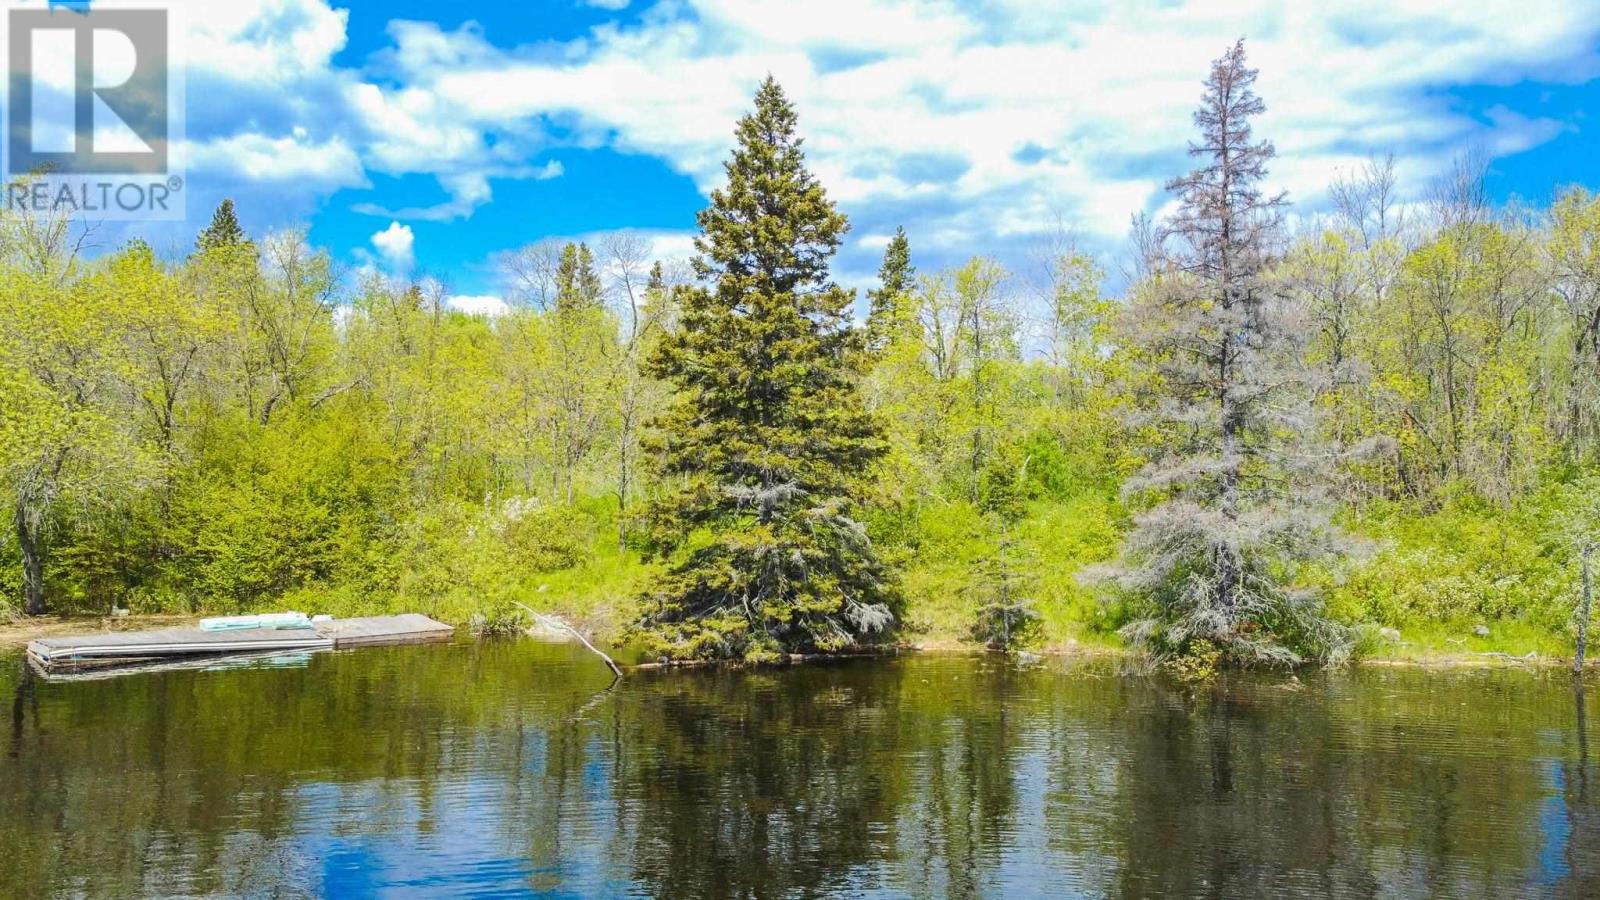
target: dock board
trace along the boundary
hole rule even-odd
[[[333,639],[336,649],[350,647],[427,642],[450,639],[455,628],[420,614],[410,613],[400,615],[336,620],[318,625],[317,629]]]
[[[314,628],[301,630],[249,629],[210,632],[197,628],[176,628],[147,631],[109,632],[86,635],[36,639],[27,645],[28,657],[47,670],[88,666],[120,665],[176,658],[296,651],[311,651],[391,644],[401,644],[448,640],[454,628],[417,613],[400,615],[346,619],[317,623]]]

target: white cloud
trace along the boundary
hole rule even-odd
[[[321,142],[313,141],[303,129],[296,129],[291,135],[276,137],[253,133],[243,133],[201,142],[191,142],[180,149],[178,158],[188,166],[203,171],[230,173],[249,181],[287,182],[300,181],[320,189],[363,185],[367,183],[362,164],[356,152],[344,139],[336,137]]]
[[[488,295],[451,295],[447,301],[449,306],[472,315],[483,315],[493,317],[504,313],[509,307],[500,296]]]
[[[1576,77],[1593,70],[1600,9],[1592,0],[1496,0],[1449,6],[1404,0],[1360,0],[1353,4],[1171,2],[1152,0],[1111,5],[1017,0],[976,9],[951,2],[844,0],[795,4],[773,0],[687,0],[659,6],[636,28],[605,27],[557,52],[530,53],[490,48],[476,29],[445,33],[433,27],[395,33],[406,101],[446,115],[438,130],[473,132],[558,119],[584,142],[660,156],[708,190],[720,183],[733,120],[747,108],[754,84],[771,71],[798,104],[810,161],[834,197],[875,232],[907,220],[915,242],[966,243],[975,251],[995,236],[1017,238],[1054,227],[1046,212],[1060,211],[1082,231],[1105,239],[1122,235],[1129,214],[1162,203],[1161,182],[1187,165],[1182,153],[1208,64],[1239,34],[1247,34],[1269,111],[1259,127],[1281,150],[1273,178],[1299,199],[1317,201],[1335,170],[1371,152],[1393,151],[1438,163],[1469,142],[1512,153],[1555,135],[1560,123],[1508,115],[1469,118],[1434,97],[1452,84]]]
[[[173,10],[185,24],[185,38],[176,49],[183,53],[189,67],[211,76],[221,76],[231,80],[282,85],[309,77],[325,76],[333,56],[346,44],[347,9],[335,9],[322,0],[227,0],[223,2],[185,3]]]
[[[414,260],[414,235],[411,227],[392,220],[387,228],[372,235],[371,242],[379,254],[390,266],[393,271],[402,272],[409,270]]]
[[[392,209],[381,197],[356,209],[392,220],[458,221],[492,200],[496,181],[559,177],[563,167],[551,149],[604,147],[658,157],[706,191],[720,184],[734,124],[762,76],[775,74],[795,100],[811,164],[858,228],[839,261],[852,274],[876,270],[875,237],[906,224],[921,265],[975,252],[1004,251],[1054,229],[1058,218],[1103,245],[1122,236],[1129,214],[1164,204],[1161,183],[1188,165],[1183,149],[1209,61],[1243,33],[1269,109],[1258,130],[1279,146],[1271,178],[1308,207],[1318,203],[1331,176],[1372,152],[1396,151],[1410,191],[1468,143],[1505,155],[1539,145],[1569,126],[1527,109],[1466,110],[1451,103],[1448,90],[1460,84],[1582,80],[1600,74],[1600,0],[1483,0],[1455,5],[1419,0],[1356,0],[1326,5],[1284,0],[987,0],[981,4],[951,0],[657,0],[628,24],[607,22],[577,40],[496,46],[474,22],[449,32],[432,23],[390,22],[391,47],[350,70],[332,62],[345,45],[349,14],[329,0],[232,0],[183,4],[190,85],[190,166],[284,189],[287,210],[339,187],[365,184],[367,173],[432,176],[446,195],[440,203]],[[626,0],[588,0],[611,10]]]

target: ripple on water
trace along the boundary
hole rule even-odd
[[[1578,720],[1598,713],[1567,679],[1525,672],[1457,673],[1378,669],[1285,679],[1244,675],[1201,690],[1121,672],[1111,663],[1011,666],[993,657],[929,656],[740,673],[697,671],[636,673],[597,701],[611,677],[579,648],[511,640],[317,654],[302,665],[149,674],[74,684],[39,683],[14,656],[0,659],[0,691],[12,711],[8,753],[0,758],[0,836],[9,850],[0,895],[559,896],[1600,896],[1600,777]]]

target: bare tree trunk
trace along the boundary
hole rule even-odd
[[[1239,512],[1239,455],[1240,429],[1239,412],[1232,395],[1233,373],[1228,363],[1235,337],[1230,331],[1225,337],[1222,349],[1220,416],[1221,433],[1220,452],[1223,459],[1220,506],[1222,514],[1230,524],[1237,520]],[[1231,546],[1222,546],[1219,550],[1220,557],[1217,561],[1218,604],[1231,621],[1240,579]]]
[[[1002,619],[1002,637],[1004,650],[1008,653],[1012,650],[1011,629],[1011,602],[1008,567],[1007,566],[1006,549],[1009,542],[1009,527],[1003,523],[998,558],[999,562],[1000,592]]]
[[[42,521],[40,511],[34,508],[33,500],[26,488],[17,499],[14,521],[22,560],[24,604],[24,614],[37,617],[46,613],[43,589]]]
[[[984,422],[983,371],[984,359],[983,355],[982,310],[980,303],[975,301],[971,310],[973,351],[972,372],[972,396],[974,420],[971,454],[972,486],[971,491],[974,504],[980,503],[983,459],[983,432]]]
[[[1573,664],[1574,672],[1581,672],[1584,664],[1588,626],[1591,612],[1592,596],[1592,586],[1590,560],[1592,545],[1586,544],[1580,549],[1581,596],[1578,613],[1576,650]]]
[[[631,438],[631,429],[624,427],[619,456],[618,483],[617,487],[618,509],[618,551],[626,551],[628,527],[627,516],[628,511],[627,500],[630,488],[630,463],[628,442]]]

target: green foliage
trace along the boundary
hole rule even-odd
[[[1376,544],[1375,551],[1330,592],[1330,611],[1348,622],[1372,622],[1402,628],[1426,622],[1449,624],[1466,633],[1475,623],[1518,618],[1551,630],[1563,630],[1571,614],[1576,576],[1554,523],[1550,493],[1529,498],[1506,511],[1482,502],[1453,504],[1432,513],[1420,513],[1399,504],[1378,504],[1352,521],[1352,529]]]
[[[1106,601],[1080,579],[1086,569],[1115,557],[1127,524],[1119,504],[1104,497],[1083,495],[1064,502],[1048,501],[1029,503],[1009,537],[1019,595],[1037,615],[1038,639],[1055,646],[1072,641],[1114,642],[1114,631],[1123,624],[1123,611]],[[993,601],[996,551],[1002,536],[993,518],[963,501],[923,507],[880,527],[886,554],[903,566],[909,628],[933,638],[946,640],[969,635],[979,610]]]
[[[1226,657],[1218,645],[1208,640],[1199,639],[1190,642],[1178,651],[1162,660],[1162,667],[1177,680],[1190,684],[1201,684],[1215,680]]]
[[[1022,597],[1013,598],[995,595],[991,601],[979,606],[971,633],[973,641],[989,648],[1006,652],[1012,652],[1036,645],[1042,636],[1042,619],[1032,603]]]
[[[528,617],[525,610],[511,603],[501,602],[472,614],[468,621],[468,629],[474,636],[491,638],[516,636],[527,629]]]
[[[241,246],[248,242],[248,238],[238,221],[233,199],[224,199],[214,212],[211,223],[197,235],[196,247],[199,252],[203,253]]]
[[[520,511],[503,526],[504,537],[516,566],[535,572],[552,572],[573,567],[587,561],[591,554],[596,537],[593,519],[580,510],[564,506],[547,506],[527,511]]]
[[[869,292],[869,311],[866,327],[866,339],[869,350],[875,353],[882,352],[894,339],[895,335],[907,326],[908,298],[914,288],[915,270],[911,262],[909,241],[903,227],[898,227],[886,248],[879,273],[879,287]]]
[[[567,243],[562,250],[556,274],[556,300],[558,312],[570,314],[598,308],[602,302],[602,282],[594,267],[593,253],[587,244]]]

